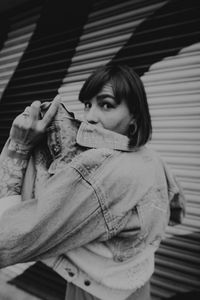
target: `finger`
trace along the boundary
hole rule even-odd
[[[46,110],[50,107],[51,103],[52,102],[43,102],[41,105],[41,109],[44,110]]]
[[[41,118],[43,119],[44,116],[47,111],[51,105],[52,102],[43,102],[41,105]]]
[[[58,109],[60,102],[60,95],[57,95],[52,102],[50,108],[49,108],[41,121],[45,129],[47,127],[54,117]]]
[[[24,116],[29,116],[30,114],[30,106],[27,106],[22,114]]]
[[[39,101],[35,101],[31,104],[29,112],[31,117],[32,117],[33,120],[37,120],[41,118],[39,118],[40,114],[40,110],[41,102]]]

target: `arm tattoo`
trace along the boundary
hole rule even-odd
[[[21,189],[24,176],[28,162],[29,161],[24,159],[18,158],[12,158],[8,156],[0,158],[0,198],[7,196],[19,194],[21,193]]]

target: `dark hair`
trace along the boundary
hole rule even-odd
[[[129,135],[130,141],[130,145],[139,147],[143,145],[151,138],[152,130],[151,119],[148,106],[146,94],[143,83],[138,75],[134,71],[131,67],[124,65],[109,64],[98,68],[91,74],[85,82],[80,91],[79,96],[79,100],[84,103],[87,100],[89,100],[96,96],[102,89],[104,85],[110,82],[112,86],[114,96],[117,103],[120,103],[123,98],[126,102],[130,111],[133,115],[137,125],[137,129],[134,136]]]

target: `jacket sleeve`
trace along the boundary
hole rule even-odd
[[[20,203],[21,201],[21,196],[19,195],[11,195],[13,196],[9,196],[1,198],[0,205],[0,219],[1,217],[5,211],[9,209],[11,207],[15,205]]]
[[[168,194],[170,206],[170,214],[169,225],[172,226],[182,223],[186,213],[186,200],[183,189],[182,188],[180,184],[177,180],[175,176],[168,167],[166,163],[163,159],[161,160],[165,175],[168,188]]]
[[[83,179],[81,175],[72,166],[68,165],[49,179],[37,199],[33,199],[27,200],[16,205],[4,212],[0,219],[0,266],[1,268],[12,264],[43,259],[61,254],[69,250],[87,243],[96,239],[107,239],[108,235],[108,231],[99,202],[98,196],[90,183]]]

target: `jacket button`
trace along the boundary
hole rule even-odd
[[[71,278],[72,277],[75,275],[74,273],[69,271],[68,274]]]
[[[85,280],[84,283],[87,287],[88,286],[92,283],[88,280]]]

